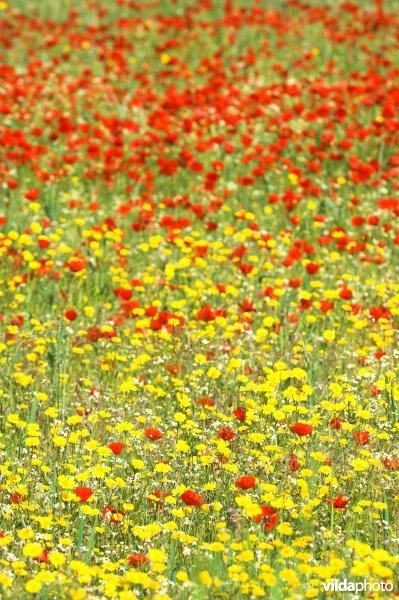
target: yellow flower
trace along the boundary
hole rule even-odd
[[[57,408],[53,407],[50,407],[45,410],[45,415],[49,417],[53,418],[57,417],[59,412]]]
[[[9,534],[2,537],[0,537],[0,547],[7,545],[12,541],[12,536],[13,535]]]
[[[360,458],[357,458],[352,461],[351,465],[354,469],[356,471],[364,471],[368,469],[369,468],[369,464],[368,461],[365,460]]]
[[[62,475],[59,475],[57,480],[60,487],[64,489],[74,489],[75,485],[74,480],[70,477]]]
[[[143,470],[145,467],[145,465],[143,461],[139,459],[133,459],[131,462],[132,467],[137,470]]]
[[[279,576],[279,577],[293,587],[297,587],[301,584],[296,573],[294,569],[286,568],[285,568],[280,571]]]
[[[97,516],[101,513],[100,512],[98,509],[90,507],[91,506],[84,504],[86,505],[81,506],[81,509],[80,509],[83,514],[91,516]]]
[[[148,557],[151,562],[164,562],[166,559],[166,555],[164,551],[163,550],[152,548],[148,553]]]
[[[95,465],[97,466],[92,467],[91,472],[93,476],[101,479],[111,470],[110,467],[99,465]]]
[[[100,445],[98,441],[92,439],[85,443],[85,447],[88,451],[92,451],[97,449]]]
[[[35,437],[29,437],[25,439],[25,443],[27,447],[33,447],[38,446],[40,445],[40,441],[39,438]]]
[[[187,453],[190,449],[190,446],[183,440],[179,440],[176,444],[175,448],[177,452]]]
[[[254,503],[252,499],[248,496],[243,495],[235,496],[235,501],[238,506],[242,507],[245,515],[249,517],[257,516],[261,514],[262,512],[258,504]]]
[[[13,378],[21,387],[26,387],[32,383],[33,383],[33,377],[30,375],[26,375],[20,372],[19,372],[11,374]]]
[[[35,594],[41,591],[42,585],[39,580],[34,579],[30,579],[25,585],[25,589],[28,593]]]
[[[60,447],[65,447],[67,443],[67,441],[65,437],[58,435],[57,435],[53,437],[53,442],[55,446]]]
[[[22,553],[25,557],[32,558],[36,558],[40,556],[43,551],[43,549],[41,545],[37,543],[27,543],[23,548]]]
[[[199,579],[201,583],[201,584],[209,586],[212,585],[212,578],[209,572],[209,571],[204,570],[206,571],[201,571],[199,574]]]
[[[7,588],[11,587],[13,582],[11,578],[5,574],[1,573],[0,574],[0,585],[3,587]]]
[[[363,576],[368,575],[371,571],[371,565],[364,561],[361,561],[357,559],[354,562],[353,566],[350,570],[350,574],[357,576]]]
[[[254,560],[254,553],[250,550],[246,550],[242,552],[235,558],[239,561],[246,562],[250,562]]]
[[[66,563],[66,559],[65,555],[59,552],[51,552],[49,555],[49,559],[52,565],[57,569]]]
[[[187,418],[185,414],[181,412],[176,412],[174,415],[174,420],[179,423],[185,422]]]
[[[221,374],[220,370],[214,367],[210,367],[207,373],[207,376],[212,379],[217,379],[219,378]]]
[[[154,468],[154,469],[156,472],[165,474],[169,472],[172,468],[170,465],[162,463],[157,463]]]
[[[269,587],[273,587],[276,585],[277,581],[276,577],[271,573],[262,573],[259,575],[259,579],[260,579]]]
[[[25,528],[18,531],[18,537],[22,540],[28,540],[34,537],[35,533],[31,528]]]
[[[283,535],[291,535],[293,534],[293,530],[291,526],[288,522],[283,522],[278,525],[277,524],[276,530]]]
[[[122,393],[126,393],[130,392],[138,390],[137,389],[137,388],[132,377],[128,377],[119,387],[119,391]]]
[[[86,592],[83,588],[79,588],[75,590],[69,590],[69,595],[70,593],[71,600],[84,600],[86,597]],[[121,598],[123,597],[121,596],[120,596]]]

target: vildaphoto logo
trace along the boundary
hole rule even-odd
[[[357,582],[351,581],[347,579],[341,580],[335,579],[328,582],[323,583],[324,592],[331,591],[335,592],[348,591],[356,592],[356,593],[364,591],[381,592],[381,591],[392,592],[394,587],[392,582],[387,581],[377,582],[369,582],[365,580],[361,582]]]

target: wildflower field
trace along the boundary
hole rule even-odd
[[[41,599],[147,598],[152,600],[354,598],[347,592],[325,591],[332,580],[390,584],[389,593],[367,592],[369,598],[395,597],[399,592],[399,376],[398,367],[399,282],[399,1],[258,0],[0,0],[0,598]]]

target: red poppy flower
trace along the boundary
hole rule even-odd
[[[155,496],[158,500],[162,500],[166,498],[171,495],[167,492],[161,492],[161,490],[157,490],[151,494],[150,495],[147,499],[147,500],[148,503],[155,502],[157,501],[150,497],[152,496]],[[157,502],[157,505],[162,506],[162,504],[161,502]]]
[[[361,445],[365,445],[368,443],[370,434],[368,434],[370,433],[366,431],[364,432],[354,432],[354,438],[357,444]]]
[[[237,478],[235,481],[235,486],[240,489],[245,490],[251,489],[251,488],[255,486],[256,482],[256,481],[255,477],[251,476],[244,476]]]
[[[214,321],[216,317],[216,313],[209,305],[205,305],[198,310],[196,316],[197,319],[203,322],[209,322]]]
[[[202,258],[206,258],[208,253],[208,246],[204,245],[202,246],[196,246],[194,249],[196,255]]]
[[[212,398],[206,397],[202,397],[197,401],[199,405],[203,406],[203,407],[207,406],[209,407],[214,406],[214,402]]]
[[[128,564],[135,567],[140,567],[147,562],[148,562],[148,558],[145,554],[134,553],[127,557]]]
[[[376,396],[379,394],[381,394],[381,390],[379,390],[374,384],[370,386],[370,390],[371,396],[375,397]]]
[[[247,253],[248,249],[248,247],[244,245],[240,245],[233,250],[229,256],[230,259],[237,258],[241,258]]]
[[[96,326],[92,326],[87,329],[87,332],[85,336],[87,341],[92,342],[96,342],[101,339],[105,337],[103,332],[100,328]]]
[[[91,488],[85,487],[79,487],[75,488],[75,494],[80,498],[80,502],[86,502],[93,494],[93,492]]]
[[[226,291],[227,285],[223,284],[215,284],[215,286],[219,293],[223,294],[227,292]]]
[[[357,215],[353,217],[351,222],[354,227],[358,227],[362,225],[365,221],[364,217],[361,216],[361,215]]]
[[[199,507],[202,505],[203,501],[202,496],[199,494],[191,490],[186,490],[182,495],[181,493],[180,498],[186,505]]]
[[[320,310],[325,313],[333,309],[335,304],[328,300],[322,300],[320,303]]]
[[[373,319],[378,321],[380,319],[389,319],[393,316],[389,309],[388,309],[384,307],[373,307],[369,309],[369,313]]]
[[[77,318],[78,314],[75,310],[71,309],[68,309],[64,314],[65,318],[69,321],[73,321]]]
[[[26,501],[27,499],[27,497],[20,494],[21,493],[15,492],[10,496],[10,502],[14,504],[18,504]]]
[[[299,422],[296,423],[290,427],[290,430],[296,434],[301,437],[306,436],[312,433],[313,429],[313,428],[310,424]]]
[[[124,288],[118,287],[120,288],[115,288],[113,291],[114,295],[119,297],[122,300],[127,301],[131,299],[133,294],[131,289]]]
[[[244,407],[243,409],[242,406],[239,406],[233,410],[233,415],[234,415],[236,419],[242,423],[245,423],[246,416],[246,412]]]
[[[232,429],[225,427],[227,428],[223,428],[219,429],[218,436],[221,439],[228,441],[235,439],[237,435]]]
[[[254,265],[245,263],[240,263],[239,266],[240,271],[245,275],[249,275],[253,270],[254,269]]]
[[[290,470],[294,472],[299,470],[299,463],[295,454],[292,454],[289,460],[289,466]]]
[[[319,269],[320,267],[318,264],[311,262],[307,264],[306,269],[308,274],[312,275],[316,273]]]
[[[166,370],[172,375],[176,377],[180,370],[180,365],[176,364],[167,364],[166,366]]]
[[[252,517],[253,520],[258,523],[263,523],[265,530],[269,530],[273,528],[277,525],[278,521],[278,511],[274,508],[270,506],[260,506],[261,511],[262,509],[262,514]]]
[[[38,199],[40,194],[39,188],[38,190],[36,187],[25,192],[25,198],[28,200],[33,201]]]
[[[37,558],[33,559],[40,563],[50,564],[49,555],[48,551],[45,549],[44,548],[42,552]]]
[[[240,310],[240,312],[257,312],[253,302],[248,300],[249,299],[246,299],[238,305]]]
[[[125,514],[126,513],[122,510],[117,510],[111,505],[106,505],[103,509],[102,511],[103,517],[109,519],[110,524],[111,523],[121,523]]]
[[[217,229],[218,228],[218,224],[214,222],[208,222],[206,225],[206,226],[209,231],[213,231]]]
[[[82,258],[72,258],[70,259],[69,259],[67,264],[71,271],[74,272],[79,272],[83,270],[85,268],[86,264],[86,260]]]
[[[237,420],[241,422],[245,422],[246,417],[246,413],[245,409],[241,407],[237,407],[233,412],[234,416],[238,419]]]
[[[298,288],[301,287],[302,283],[302,279],[297,278],[295,279],[290,279],[288,283],[290,287],[294,288]]]
[[[155,441],[162,439],[163,435],[163,434],[160,430],[153,428],[147,428],[144,433],[145,437],[149,438],[150,440]]]
[[[51,242],[50,241],[50,240],[43,236],[40,236],[38,239],[38,244],[41,249],[45,249],[49,247]]]
[[[329,499],[328,498],[327,503],[331,504],[331,502],[333,503],[333,507],[338,509],[342,509],[346,507],[350,500],[348,497],[343,497],[341,494],[334,499]]]
[[[338,418],[332,417],[329,423],[331,428],[338,430],[341,429],[341,424],[347,421],[341,418]]]
[[[120,455],[124,448],[125,448],[125,444],[124,444],[120,442],[113,442],[108,445],[108,446],[115,455]]]
[[[342,288],[339,294],[339,296],[341,299],[348,300],[352,298],[353,296],[353,292],[349,289],[345,287],[343,288]]]
[[[390,470],[394,470],[399,469],[399,458],[388,458],[388,457],[384,459],[383,463],[386,468]]]

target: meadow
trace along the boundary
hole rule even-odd
[[[185,600],[264,598],[272,600],[386,598],[399,594],[399,378],[398,370],[399,272],[399,7],[398,1],[256,0],[44,0],[40,2],[0,0],[0,598]],[[325,589],[332,580],[389,584],[392,591],[356,594]]]

